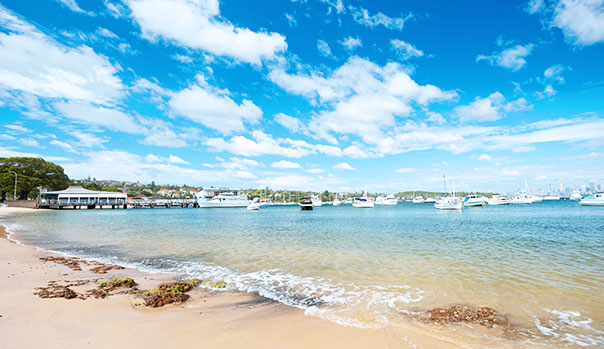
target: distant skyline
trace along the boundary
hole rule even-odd
[[[459,190],[507,192],[524,187],[524,177],[532,188],[572,187],[604,182],[604,0],[592,0],[404,3],[343,0],[239,1],[195,0],[59,0],[35,2],[4,0],[0,5],[0,156],[39,156],[63,166],[70,178],[97,178],[165,184],[311,190],[354,191],[367,185],[370,192],[395,192],[411,190],[442,191],[442,175]]]

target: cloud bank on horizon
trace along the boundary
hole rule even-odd
[[[439,190],[443,172],[463,190],[508,191],[523,186],[525,176],[533,187],[572,186],[604,180],[604,0],[536,0],[480,4],[389,4],[355,0],[325,0],[252,2],[207,0],[57,0],[34,5],[15,0],[0,3],[0,156],[40,156],[62,165],[70,176],[178,184],[239,186],[323,190],[359,190],[367,183],[372,191]]]

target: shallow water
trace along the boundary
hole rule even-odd
[[[373,209],[354,209],[348,205],[338,207],[324,206],[305,213],[296,206],[274,206],[258,211],[239,209],[174,209],[50,211],[12,217],[6,223],[21,242],[75,255],[133,266],[143,270],[183,272],[193,277],[226,281],[232,289],[259,294],[304,309],[307,313],[352,326],[366,327],[397,326],[403,318],[431,308],[460,304],[491,307],[508,316],[523,343],[569,344],[604,347],[604,207],[582,207],[571,201],[465,209],[461,212],[438,211],[429,204],[400,203],[394,207],[377,207]]]

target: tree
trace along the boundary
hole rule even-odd
[[[4,158],[0,156],[0,195],[2,200],[6,200],[7,194],[13,192],[14,188],[14,176],[10,171],[16,172],[18,177],[17,193],[18,199],[25,200],[36,187],[43,186],[51,190],[62,190],[67,188],[70,184],[70,180],[64,172],[62,167],[51,162],[48,162],[40,158],[20,157]]]

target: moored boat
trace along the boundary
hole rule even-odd
[[[321,207],[323,203],[322,202],[321,198],[317,195],[312,195],[310,199],[312,203],[313,207]]]
[[[386,196],[380,196],[376,199],[375,204],[376,205],[380,205],[393,206],[398,204],[398,201],[394,195],[390,194]]]
[[[595,193],[597,194],[590,195],[582,199],[579,203],[583,206],[604,206],[604,193]]]
[[[246,194],[240,194],[240,189],[220,188],[214,188],[210,189],[205,189],[198,193],[197,192],[196,198],[199,208],[219,208],[242,207],[246,207],[251,203]]]
[[[495,195],[497,196],[493,196],[492,198],[488,200],[488,205],[509,205],[510,203],[510,201],[508,197],[500,195]]]
[[[313,204],[311,200],[309,199],[305,199],[299,203],[300,208],[304,211],[305,210],[313,210]]]
[[[467,195],[463,200],[463,205],[466,207],[481,207],[486,205],[487,203],[487,198],[481,195]]]

